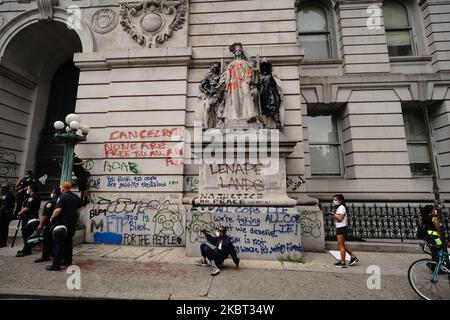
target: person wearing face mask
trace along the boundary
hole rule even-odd
[[[330,211],[334,218],[336,227],[336,234],[341,258],[334,265],[339,268],[346,268],[346,264],[345,260],[346,254],[347,252],[351,257],[349,264],[351,266],[355,265],[359,260],[353,253],[351,247],[344,242],[346,238],[348,233],[347,220],[347,211],[343,194],[336,194],[333,198],[333,202],[334,210]]]
[[[25,173],[24,177],[20,180],[16,187],[17,192],[16,195],[17,204],[16,205],[16,209],[14,213],[17,217],[18,212],[22,209],[24,201],[28,198],[27,191],[28,187],[31,185],[36,183],[36,181],[31,170],[27,170]]]
[[[41,200],[39,196],[36,192],[37,191],[37,187],[34,183],[27,188],[27,192],[28,198],[24,202],[22,210],[18,213],[19,219],[22,219],[22,236],[24,244],[23,249],[18,251],[16,257],[23,257],[32,254],[31,246],[27,245],[27,239],[33,234],[34,230],[31,229],[28,224],[31,220],[39,219],[39,212]]]
[[[44,205],[43,212],[41,217],[39,226],[37,228],[36,232],[42,233],[43,239],[42,256],[34,261],[36,263],[45,262],[51,260],[52,252],[52,235],[50,219],[56,206],[58,198],[61,196],[61,192],[59,188],[55,188],[57,189],[52,189],[50,196],[50,200]]]
[[[221,226],[216,232],[215,237],[211,236],[206,230],[202,230],[208,242],[216,247],[213,249],[205,243],[201,244],[200,248],[202,256],[202,260],[198,261],[197,265],[202,266],[207,266],[208,264],[206,258],[210,261],[212,269],[211,270],[211,275],[214,276],[220,273],[219,267],[223,264],[224,260],[231,256],[232,259],[236,266],[234,270],[239,271],[239,265],[240,259],[238,258],[234,247],[229,236],[227,236],[225,227]]]
[[[10,186],[6,184],[1,186],[0,205],[0,247],[7,247],[7,241],[9,229],[9,225],[14,212],[15,203],[15,199],[14,195],[10,190]]]

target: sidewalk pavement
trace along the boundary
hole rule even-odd
[[[408,267],[413,261],[426,257],[424,254],[364,252],[356,253],[360,260],[358,265],[341,270],[333,266],[335,260],[330,253],[304,253],[304,264],[274,261],[252,260],[241,260],[241,271],[234,270],[232,260],[228,259],[219,275],[211,277],[209,268],[196,266],[195,262],[199,258],[185,257],[184,248],[164,248],[82,244],[74,248],[74,264],[81,269],[81,290],[69,290],[66,283],[71,274],[64,271],[50,272],[45,270],[46,263],[37,264],[32,261],[41,255],[37,251],[31,256],[16,259],[15,254],[20,245],[13,248],[0,248],[0,297],[63,298],[128,299],[248,299],[252,300],[267,299],[271,300],[308,299],[418,299],[409,285],[407,278]],[[369,289],[367,283],[372,283],[374,265],[380,268],[381,289]]]

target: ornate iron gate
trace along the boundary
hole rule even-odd
[[[406,239],[417,239],[417,227],[420,216],[421,206],[393,207],[389,207],[387,204],[383,206],[355,206],[354,204],[348,207],[348,218],[349,240],[378,239],[397,239],[403,242]],[[327,213],[330,207],[322,207],[324,218],[324,225],[326,240],[336,239],[336,232],[334,219],[331,215]],[[450,230],[448,210],[444,206],[443,213],[443,219],[442,223],[446,234],[446,238],[450,240]]]

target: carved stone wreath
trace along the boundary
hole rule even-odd
[[[116,27],[118,23],[118,19],[116,14],[113,10],[109,9],[103,9],[99,10],[93,15],[91,23],[94,31],[98,33],[106,33],[111,31]]]
[[[150,48],[157,47],[173,35],[173,32],[182,28],[185,21],[185,17],[188,9],[188,0],[147,0],[145,1],[120,3],[120,23],[125,31],[139,44]]]

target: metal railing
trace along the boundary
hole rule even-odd
[[[348,207],[348,227],[349,229],[348,240],[359,241],[366,239],[396,239],[402,242],[405,240],[417,240],[417,231],[420,214],[421,206],[393,207],[387,205],[376,205],[370,206],[362,205],[360,206],[353,204]],[[322,210],[324,215],[324,222],[325,236],[326,240],[332,240],[336,239],[336,231],[334,218],[328,212],[330,207],[322,206]],[[442,211],[442,221],[441,222],[444,227],[446,239],[450,239],[450,227],[448,210],[444,207]]]

